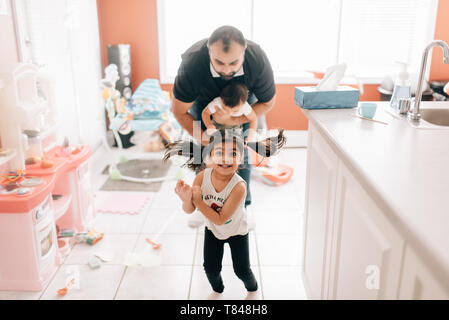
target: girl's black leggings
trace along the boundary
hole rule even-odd
[[[233,236],[225,240],[218,240],[209,229],[205,226],[204,253],[204,264],[203,264],[206,275],[214,291],[219,293],[223,292],[224,287],[221,275],[223,253],[225,243],[229,244],[231,251],[234,272],[243,282],[247,291],[255,291],[258,289],[258,285],[254,275],[250,267],[248,234],[244,235],[239,235]]]

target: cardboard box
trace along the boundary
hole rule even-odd
[[[317,91],[315,87],[296,87],[294,96],[295,104],[305,109],[325,109],[348,108],[354,108],[358,106],[359,94],[359,90],[348,86],[338,86],[336,91]]]

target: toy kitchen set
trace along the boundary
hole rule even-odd
[[[86,145],[70,146],[66,138],[59,144],[58,127],[53,89],[51,81],[38,71],[36,66],[29,64],[18,64],[6,72],[0,73],[0,270],[0,290],[14,290],[41,291],[67,255],[76,238],[61,237],[61,233],[69,231],[77,233],[84,231],[95,216],[88,161],[90,156],[90,148]]]

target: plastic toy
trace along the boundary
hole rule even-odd
[[[145,240],[153,246],[153,249],[159,249],[161,246],[161,244],[159,244],[153,241],[149,238],[145,238],[147,239]]]
[[[70,153],[63,157],[57,157],[58,151],[71,146],[59,146],[59,138],[56,103],[51,79],[42,74],[36,65],[19,63],[10,65],[0,70],[0,116],[0,127],[0,138],[5,155],[0,157],[0,182],[2,186],[0,196],[0,243],[8,243],[8,246],[0,246],[0,257],[9,257],[0,260],[0,290],[16,290],[39,291],[43,289],[63,260],[63,253],[70,249],[70,243],[63,247],[59,246],[56,230],[56,221],[61,228],[77,230],[83,230],[95,216],[88,164],[91,149],[86,145],[75,146],[80,150],[77,154]],[[60,199],[52,199],[52,193],[61,195]]]
[[[85,239],[87,235],[87,232],[80,232],[75,234],[75,239],[76,243],[82,243],[86,242]]]
[[[93,230],[89,230],[85,236],[85,241],[90,245],[94,245],[104,237],[104,234],[92,229]]]
[[[25,187],[33,187],[38,186],[44,183],[44,180],[40,178],[36,177],[28,177],[30,178],[25,178],[25,179],[19,182],[20,186]]]
[[[90,256],[88,263],[91,269],[98,269],[101,265],[99,258],[95,257],[97,256],[92,256],[91,258]]]
[[[109,251],[100,251],[102,252],[98,252],[94,253],[94,257],[95,256],[100,259],[100,260],[104,262],[108,262],[112,261],[114,257],[114,253]]]
[[[121,138],[118,133],[126,134],[132,131],[159,131],[163,141],[175,135],[177,130],[181,128],[170,111],[171,103],[167,95],[160,87],[158,80],[154,79],[147,79],[142,82],[133,94],[127,104],[120,94],[115,88],[117,66],[111,64],[105,68],[105,78],[101,81],[102,91],[101,95],[103,99],[110,123],[109,129],[111,129],[119,149],[123,149]],[[174,177],[142,178],[138,178],[122,175],[116,165],[115,156],[106,140],[107,139],[103,139],[103,144],[111,155],[109,158],[114,160],[109,164],[109,174],[112,180],[123,180],[141,183],[148,183],[159,182],[170,179],[174,179]],[[147,143],[144,147],[146,151],[163,151],[163,145],[159,142]]]
[[[42,159],[41,163],[41,167],[44,168],[44,169],[53,167],[53,162],[43,159]]]
[[[20,195],[25,195],[29,193],[30,191],[30,189],[26,188],[20,188],[17,190],[17,194]]]
[[[72,278],[67,284],[64,288],[60,289],[57,291],[58,295],[63,296],[65,296],[70,288],[70,287],[74,285],[75,281],[75,278]]]
[[[254,166],[252,172],[255,177],[261,179],[265,183],[274,186],[284,184],[288,182],[291,178],[293,174],[293,169],[289,166],[282,164],[274,164],[273,159],[264,158],[253,150],[249,148],[251,160],[251,162]]]
[[[153,249],[157,250],[158,249],[161,247],[161,244],[156,242],[160,236],[165,230],[173,221],[176,217],[177,213],[177,211],[174,211],[161,228],[154,238],[154,240],[151,240],[148,236],[146,239],[147,242],[152,245]]]
[[[63,229],[59,231],[59,237],[73,237],[75,233],[75,230],[71,229]]]
[[[25,171],[20,169],[19,170],[11,171],[9,171],[7,175],[0,176],[4,178],[3,183],[13,182],[17,182],[24,178],[25,176]]]

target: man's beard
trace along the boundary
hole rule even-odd
[[[228,81],[232,79],[236,73],[237,72],[234,72],[229,75],[225,75],[221,73],[217,73],[220,75],[220,78],[226,81]]]

